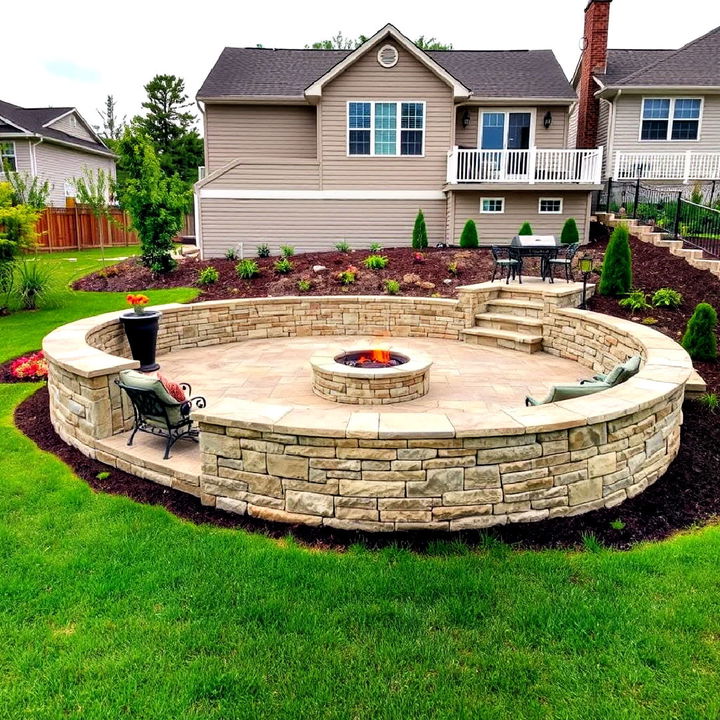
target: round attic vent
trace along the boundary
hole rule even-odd
[[[397,63],[399,58],[399,54],[396,48],[391,45],[383,45],[378,52],[377,56],[378,62],[382,67],[389,68],[394,67]]]

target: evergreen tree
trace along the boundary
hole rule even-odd
[[[605,253],[599,289],[600,295],[613,296],[627,294],[632,286],[632,258],[629,243],[629,234],[626,225],[618,225],[612,234]]]
[[[682,339],[681,343],[693,360],[706,361],[713,361],[717,359],[717,340],[716,336],[717,314],[714,308],[709,303],[699,303],[696,307],[694,312],[687,325],[686,331]]]
[[[417,250],[421,250],[427,248],[428,244],[428,238],[426,224],[422,210],[419,210],[418,214],[417,214],[413,230],[412,239],[412,247]]]
[[[462,248],[478,248],[478,235],[476,225],[472,219],[468,219],[464,226],[461,234],[459,243]]]
[[[140,236],[142,263],[154,272],[168,272],[177,265],[172,257],[173,239],[182,227],[185,212],[190,202],[191,191],[178,175],[168,177],[162,170],[152,144],[139,128],[127,128],[119,142],[119,149],[125,161],[129,178],[120,190],[120,201],[130,215],[133,227]]]
[[[203,165],[204,161],[203,142],[195,127],[195,116],[187,110],[191,106],[185,93],[184,80],[173,75],[156,75],[145,87],[148,99],[141,104],[147,113],[143,116],[137,117],[134,121],[152,143],[163,172],[169,176],[177,173],[188,186],[197,181],[198,166]]]
[[[529,222],[524,222],[519,230],[518,235],[523,236],[530,235],[534,235],[533,230]]]
[[[564,224],[561,233],[561,244],[575,244],[579,242],[579,234],[576,222],[574,218],[568,218]]]
[[[126,117],[119,119],[116,114],[116,104],[113,95],[107,95],[105,102],[105,109],[97,111],[102,121],[102,125],[99,129],[99,134],[104,141],[115,141],[119,139],[123,133],[126,123]],[[112,148],[111,145],[107,145]]]

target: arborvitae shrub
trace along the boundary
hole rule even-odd
[[[564,224],[561,233],[561,244],[574,244],[579,242],[579,234],[576,222],[574,218],[568,218]]]
[[[422,210],[419,210],[418,214],[417,214],[413,230],[412,241],[412,246],[414,249],[421,250],[427,248],[428,244],[428,238],[426,224]]]
[[[462,248],[478,248],[478,235],[476,225],[472,219],[468,219],[464,226],[461,234],[459,243]]]
[[[518,235],[534,235],[533,230],[529,222],[524,222],[519,230]]]
[[[624,225],[619,225],[613,232],[607,247],[603,262],[603,266],[599,288],[599,294],[609,296],[615,296],[629,293],[632,286],[632,261],[628,230]]]
[[[717,314],[714,308],[709,303],[698,303],[692,316],[688,322],[686,331],[682,339],[682,345],[693,359],[701,361],[713,361],[717,359],[717,340],[716,336]]]

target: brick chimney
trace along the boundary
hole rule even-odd
[[[593,96],[598,89],[592,78],[593,73],[604,73],[606,68],[609,20],[611,0],[590,0],[585,9],[585,16],[583,42],[578,90],[578,105],[577,148],[596,148],[599,114],[599,100]]]

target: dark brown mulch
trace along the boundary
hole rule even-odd
[[[663,539],[675,532],[712,521],[720,512],[720,485],[717,481],[717,470],[720,459],[720,422],[698,403],[687,402],[684,408],[685,421],[679,455],[664,476],[638,496],[613,509],[597,511],[576,517],[495,528],[485,532],[467,532],[459,534],[413,533],[375,535],[318,529],[269,523],[204,507],[192,496],[133,476],[88,458],[62,441],[52,428],[49,417],[47,388],[42,388],[15,409],[15,424],[42,449],[54,454],[66,463],[95,490],[129,497],[138,502],[162,506],[179,517],[195,523],[242,529],[276,538],[292,535],[301,543],[320,549],[342,550],[357,542],[373,549],[394,543],[423,552],[431,540],[461,538],[472,546],[489,536],[527,549],[574,548],[582,544],[584,536],[592,535],[604,545],[625,550],[642,541]],[[612,529],[611,522],[620,520],[624,526],[620,529]],[[108,479],[98,481],[97,474],[109,471]]]
[[[619,306],[617,299],[596,295],[589,302],[589,309],[599,312],[640,322],[647,317],[655,318],[658,322],[650,326],[679,342],[697,303],[708,302],[720,311],[720,279],[708,271],[694,268],[683,259],[670,254],[668,250],[645,243],[632,236],[630,242],[633,260],[633,283],[635,287],[651,294],[660,288],[669,287],[683,293],[683,305],[677,310],[654,308],[635,314]],[[697,362],[693,364],[707,384],[709,391],[720,391],[720,362]],[[607,245],[607,241],[598,241],[590,246],[599,264]]]
[[[298,280],[303,279],[312,280],[313,286],[307,295],[375,295],[385,293],[384,282],[389,279],[397,280],[401,287],[400,294],[408,296],[429,296],[436,294],[445,297],[453,297],[456,286],[489,280],[492,273],[492,261],[488,250],[471,250],[429,248],[423,252],[426,262],[417,262],[413,257],[414,249],[405,247],[385,249],[378,253],[389,258],[389,264],[383,270],[368,270],[363,265],[363,260],[372,254],[368,251],[305,253],[290,257],[294,269],[286,275],[278,275],[272,267],[279,258],[253,258],[260,266],[260,275],[250,280],[241,280],[234,269],[238,261],[222,259],[207,260],[183,259],[176,270],[165,275],[154,275],[136,259],[128,260],[80,279],[73,286],[75,290],[133,292],[195,285],[200,270],[208,266],[214,266],[220,274],[220,280],[213,285],[202,287],[196,301],[251,297],[298,295]],[[351,265],[358,269],[356,282],[348,286],[342,285],[337,275]],[[458,266],[457,277],[448,271],[448,265],[454,261]],[[323,266],[327,269],[316,273],[313,266]]]

